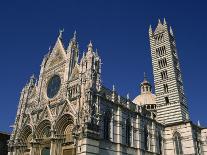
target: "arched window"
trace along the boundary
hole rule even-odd
[[[104,125],[104,133],[103,133],[105,141],[106,140],[110,140],[110,132],[111,130],[110,125],[111,119],[111,115],[110,111],[106,111],[104,115],[103,121]]]
[[[131,135],[131,123],[129,117],[126,121],[126,144],[130,146],[131,142],[130,144],[131,140],[130,142],[131,137],[130,139]]]
[[[146,125],[145,124],[144,131],[144,149],[147,150],[148,150],[148,137],[149,135],[148,130]]]
[[[175,151],[176,155],[182,155],[183,154],[182,147],[181,138],[180,133],[176,132],[174,135],[174,143]]]

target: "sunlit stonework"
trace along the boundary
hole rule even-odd
[[[101,60],[98,52],[94,50],[91,42],[88,44],[87,49],[79,60],[79,49],[76,35],[76,31],[67,48],[63,47],[62,34],[61,30],[54,46],[43,59],[41,66],[39,77],[32,76],[21,92],[16,118],[13,127],[13,131],[9,143],[9,155],[73,155],[77,154],[84,155],[127,155],[153,155],[160,154],[169,155],[196,154],[203,155],[207,154],[207,129],[190,121],[187,102],[184,92],[177,49],[176,50],[175,38],[171,28],[169,28],[165,20],[162,24],[160,20],[154,32],[150,26],[149,32],[154,78],[155,94],[153,94],[151,85],[144,75],[144,80],[140,85],[141,93],[132,101],[129,96],[123,97],[117,93],[114,86],[112,89],[106,88],[101,81]]]

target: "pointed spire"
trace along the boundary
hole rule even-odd
[[[152,34],[152,28],[150,24],[149,29],[149,34]]]
[[[29,85],[34,85],[35,83],[35,77],[33,73],[32,76],[30,78]]]
[[[160,19],[158,17],[158,24],[162,24]]]
[[[93,46],[91,40],[90,41],[88,45],[88,52],[93,52]]]
[[[91,40],[90,41],[88,45],[88,47],[93,47]]]
[[[76,29],[73,34],[73,39],[72,37],[71,41],[76,42],[77,40],[77,34]]]
[[[165,19],[164,17],[163,25],[166,25],[167,24]]]
[[[112,90],[113,92],[117,91],[115,89],[115,85],[113,83]]]
[[[96,47],[95,53],[97,57],[98,55],[98,49]]]
[[[200,123],[200,121],[198,119],[197,125],[200,126],[201,126]]]
[[[76,33],[76,29],[73,34],[73,38],[76,39],[77,31]]]
[[[171,25],[170,27],[170,33],[173,37],[174,36],[173,31]]]
[[[129,93],[127,93],[127,100],[129,100]]]
[[[51,46],[49,46],[48,51],[49,52],[51,52]]]
[[[59,34],[58,38],[61,39],[62,39],[62,34],[64,31],[64,29],[60,30],[62,29],[59,30]]]

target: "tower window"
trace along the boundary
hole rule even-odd
[[[158,62],[159,68],[163,68],[167,66],[167,62],[166,58],[165,58],[158,60]]]
[[[163,84],[164,88],[164,92],[167,93],[168,93],[168,85],[167,84]]]
[[[156,53],[157,57],[160,57],[165,55],[166,54],[166,50],[165,46],[162,46],[156,49]]]
[[[165,103],[168,104],[169,102],[169,98],[167,97],[165,97]]]
[[[156,44],[162,43],[164,40],[163,34],[160,34],[154,37]]]
[[[167,71],[168,70],[165,70],[161,72],[161,79],[164,80],[168,78]]]

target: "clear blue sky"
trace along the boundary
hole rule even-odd
[[[151,23],[154,29],[159,17],[162,21],[165,16],[168,23],[173,27],[176,38],[177,46],[181,63],[186,96],[187,96],[191,118],[195,123],[199,119],[202,125],[207,126],[207,120],[206,116],[207,102],[206,97],[207,63],[206,59],[207,55],[207,51],[206,47],[207,41],[207,13],[206,9],[207,3],[204,1],[183,1],[177,0],[171,1],[147,0],[143,1],[133,0],[127,0],[123,1],[119,0],[72,0],[59,1],[43,0],[33,0],[10,1],[1,1],[0,8],[0,52],[1,56],[0,65],[0,102],[1,106],[0,111],[0,131],[11,131],[9,125],[13,124],[15,118],[20,92],[25,84],[33,72],[38,77],[41,62],[43,57],[48,51],[49,45],[53,46],[57,38],[59,29],[66,29],[63,35],[66,47],[72,35],[74,30],[77,30],[81,53],[85,49],[90,39],[98,50],[103,62],[102,79],[104,84],[110,89],[114,83],[119,93],[125,97],[128,91],[132,100],[139,92],[139,84],[143,78],[143,72],[146,71],[151,83],[153,81],[149,42],[148,37],[148,28]]]

